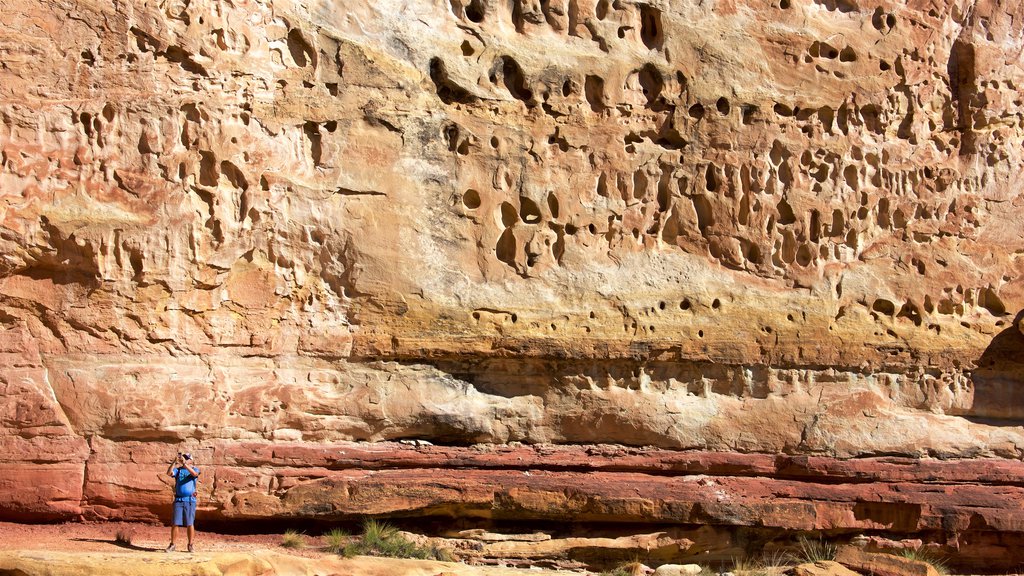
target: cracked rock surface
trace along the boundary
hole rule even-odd
[[[189,447],[208,468],[206,511],[224,522],[280,516],[332,520],[364,513],[369,493],[393,516],[469,516],[480,521],[550,519],[554,494],[581,490],[566,512],[582,520],[746,526],[748,543],[789,530],[875,530],[931,539],[971,562],[1010,555],[1024,538],[1024,522],[1002,513],[1020,499],[1018,483],[988,474],[1024,456],[1023,310],[1024,8],[1012,1],[686,0],[66,1],[0,0],[0,462],[0,515],[7,519],[156,518],[167,495],[157,476],[180,445]],[[476,478],[443,461],[375,467],[373,453],[399,450],[385,439],[499,450],[525,445],[617,446],[657,460],[661,452],[820,458],[807,479],[854,458],[906,457],[906,473],[843,472],[890,488],[902,481],[967,483],[996,500],[937,499],[926,489],[879,489],[828,497],[829,490],[789,487],[786,468],[767,467],[757,483],[730,480],[729,497],[806,500],[801,516],[756,507],[711,511],[675,485],[702,471],[637,469],[669,484],[653,495],[625,497],[638,478],[613,467],[591,492],[573,463],[556,475],[560,453],[534,464],[545,479],[493,480],[532,468],[504,461]],[[365,480],[413,466],[405,484]],[[956,461],[927,477],[933,458]],[[346,445],[361,455],[341,468]]]

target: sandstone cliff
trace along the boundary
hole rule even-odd
[[[183,441],[207,468],[207,514],[223,521],[272,517],[339,519],[370,513],[545,521],[656,522],[745,534],[744,542],[805,529],[891,533],[935,539],[954,551],[970,541],[975,559],[1007,555],[1024,540],[1021,479],[1024,353],[1024,235],[1020,176],[1024,153],[1024,7],[1017,1],[677,0],[77,1],[2,0],[0,27],[0,449],[0,515],[13,519],[156,518],[167,494],[157,475]],[[415,448],[371,442],[405,439],[447,445],[420,461]],[[671,457],[724,463],[662,467]],[[473,461],[480,450],[522,458]],[[815,458],[794,473],[787,458]]]

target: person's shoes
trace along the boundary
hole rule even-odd
[[[172,542],[165,550],[165,552],[169,553],[175,551],[175,546]]]
[[[193,553],[194,551],[193,545],[191,543],[187,545],[187,550],[189,553]]]

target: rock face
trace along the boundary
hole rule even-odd
[[[75,2],[11,0],[2,4],[0,83],[0,461],[0,515],[7,519],[154,518],[167,498],[157,476],[181,444],[195,451],[208,473],[208,513],[224,521],[277,517],[335,520],[363,514],[555,521],[565,512],[582,521],[643,522],[777,533],[866,530],[934,540],[962,558],[1020,560],[1019,463],[1024,447],[1024,336],[1018,311],[1024,307],[1021,171],[1024,160],[1024,10],[1017,2],[796,0],[744,1],[475,0]],[[510,443],[584,446],[475,466],[473,443],[516,454]],[[411,451],[372,442],[405,439],[450,445],[409,464]],[[585,446],[628,445],[606,459]],[[745,504],[721,512],[718,491]],[[715,464],[659,467],[676,457]],[[832,474],[856,486],[832,490]],[[877,456],[908,457],[874,468]]]
[[[879,576],[939,576],[939,572],[932,565],[922,561],[885,554],[877,554],[866,552],[850,546],[845,546],[839,549],[836,557],[838,562],[862,572]]]

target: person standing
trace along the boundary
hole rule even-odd
[[[200,475],[200,470],[194,464],[190,453],[178,453],[176,458],[169,466],[167,473],[175,481],[170,545],[165,550],[172,553],[175,549],[175,543],[178,526],[187,527],[188,552],[193,552],[194,526],[195,513],[197,504],[196,497],[196,491],[197,481]]]

